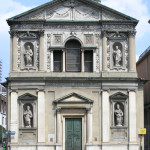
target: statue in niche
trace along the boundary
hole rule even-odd
[[[116,108],[114,112],[116,122],[116,126],[122,126],[123,124],[123,111],[121,109],[119,103],[118,105],[117,103]]]
[[[25,127],[31,127],[31,118],[33,117],[32,112],[30,109],[30,107],[31,106],[27,105],[27,109],[25,111],[23,115],[25,122]]]
[[[31,48],[30,44],[27,44],[25,47],[26,49],[24,54],[25,66],[30,67],[28,66],[33,66],[33,50]]]
[[[113,54],[114,66],[119,67],[121,66],[122,56],[122,52],[119,48],[119,46],[115,46],[115,49],[113,50]]]

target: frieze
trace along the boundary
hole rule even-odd
[[[63,86],[68,87],[91,87],[89,86],[100,87],[101,85],[101,83],[99,82],[60,82],[62,81],[58,82],[54,81],[55,82],[51,82],[45,83],[48,85],[53,86],[57,87],[55,86],[61,87],[65,87]]]
[[[102,25],[102,28],[106,30],[110,30],[117,29],[125,30],[126,28],[126,30],[131,29],[129,30],[134,30],[134,26],[132,25],[116,25],[104,24],[106,25]]]
[[[14,24],[16,25],[12,25],[11,28],[12,29],[42,29],[43,28],[43,24],[20,24],[22,25],[18,24]]]

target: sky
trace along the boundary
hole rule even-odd
[[[136,54],[138,60],[138,56],[150,46],[150,24],[148,24],[148,20],[150,19],[150,0],[101,0],[102,4],[112,8],[123,13],[135,18],[139,20],[139,22],[136,29],[137,30],[136,39]],[[21,13],[37,6],[41,5],[50,1],[51,0],[6,0],[1,2],[0,9],[0,47],[1,45],[0,52],[0,59],[1,59],[3,63],[2,70],[2,82],[4,82],[6,77],[10,76],[9,75],[10,52],[10,36],[8,32],[9,31],[9,27],[6,22],[6,18],[7,19]]]

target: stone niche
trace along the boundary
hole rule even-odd
[[[120,92],[116,93],[110,96],[111,113],[111,128],[110,126],[111,130],[111,140],[114,141],[122,140],[126,141],[128,136],[128,129],[127,131],[128,127],[127,128],[128,120],[128,109],[127,104],[128,100],[128,96]]]
[[[36,70],[38,69],[39,59],[38,61],[39,49],[39,36],[38,32],[33,32],[25,31],[23,32],[19,32],[18,35],[19,33],[18,50],[18,66],[20,66],[20,69],[23,70]]]
[[[126,71],[128,66],[128,51],[127,36],[125,34],[121,33],[109,33],[108,36],[108,68],[110,68],[110,70],[117,70],[117,71],[119,70]]]
[[[37,139],[37,97],[28,93],[25,94],[21,96],[20,95],[18,99],[19,101],[19,112],[20,110],[19,116],[20,114],[19,119],[19,140],[21,144],[32,144],[36,143]]]

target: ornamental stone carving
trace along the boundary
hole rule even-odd
[[[24,120],[24,126],[27,127],[31,128],[32,125],[31,120],[33,117],[32,111],[29,109],[31,109],[29,105],[28,106],[27,104],[26,109],[23,114]]]
[[[24,60],[25,63],[24,63],[26,67],[30,67],[33,66],[33,58],[34,52],[33,51],[34,47],[32,43],[28,42],[29,43],[25,43],[24,47],[25,46]]]
[[[115,43],[114,44],[113,49],[113,60],[114,66],[118,67],[122,66],[122,52],[120,48],[118,47],[120,46]]]
[[[123,124],[123,114],[124,116],[122,109],[120,108],[120,104],[118,103],[117,102],[116,107],[114,112],[115,118],[115,126],[122,126]]]

